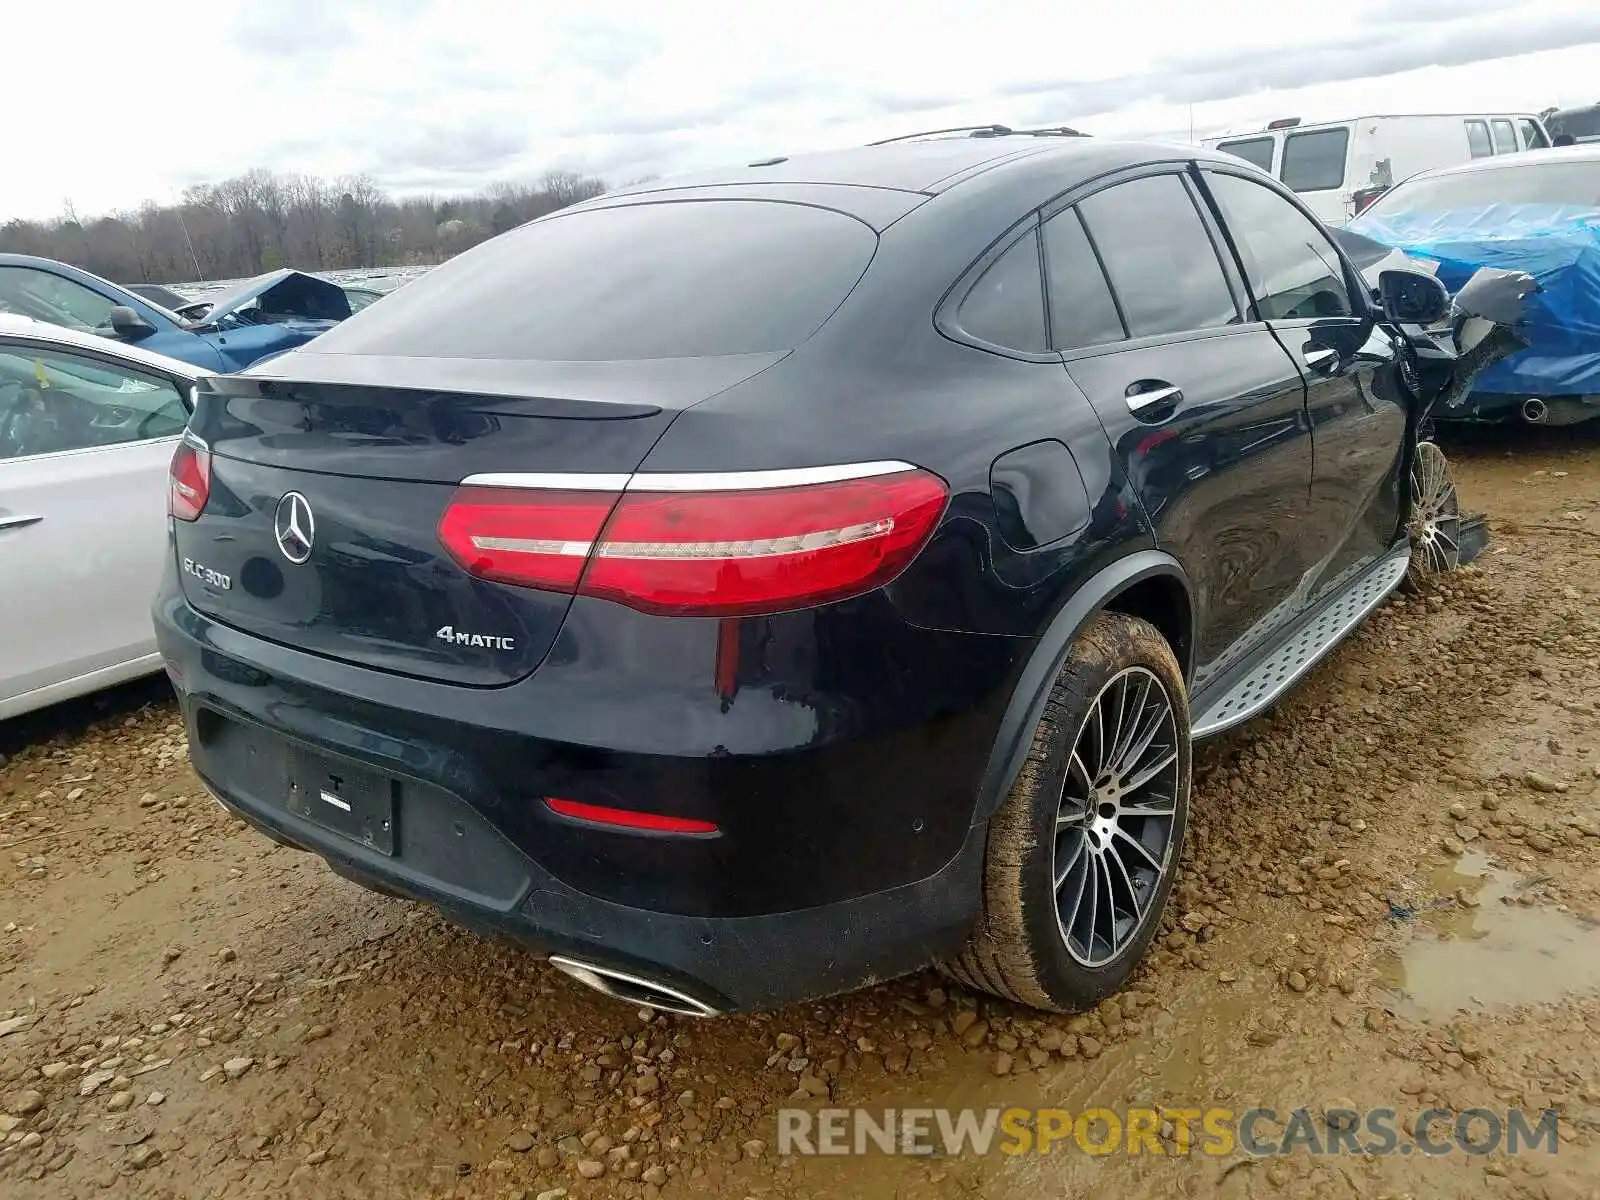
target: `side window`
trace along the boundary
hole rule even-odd
[[[1270,173],[1272,169],[1274,142],[1273,137],[1261,137],[1220,143],[1217,148],[1222,151],[1235,155]]]
[[[190,415],[183,394],[173,382],[135,369],[61,351],[0,342],[0,460],[65,451],[90,449],[176,435],[182,431]]]
[[[1468,139],[1468,144],[1472,158],[1488,157],[1494,153],[1486,123],[1481,120],[1469,120],[1464,123]]]
[[[1510,119],[1496,119],[1491,122],[1493,147],[1496,154],[1515,153],[1518,148],[1514,128]]]
[[[1180,176],[1172,174],[1151,176],[1116,185],[1081,202],[1079,208],[1122,309],[1129,336],[1135,338],[1229,325],[1239,321],[1234,300],[1207,230]]]
[[[1341,127],[1291,134],[1286,139],[1280,176],[1282,182],[1292,190],[1299,192],[1337,189],[1343,186],[1349,135],[1348,128]]]
[[[1052,347],[1057,350],[1073,350],[1120,340],[1127,336],[1108,284],[1076,209],[1068,209],[1054,217],[1043,226]]]
[[[1015,243],[987,268],[961,302],[957,317],[959,324],[971,335],[994,345],[1022,351],[1043,352],[1048,349],[1038,235],[1036,228]]]
[[[110,310],[115,306],[113,301],[88,288],[59,275],[29,267],[0,266],[0,310],[26,316],[52,324],[89,332],[110,329]]]
[[[1531,149],[1548,147],[1548,141],[1540,127],[1532,120],[1524,118],[1519,123],[1522,142],[1525,148]]]
[[[1243,259],[1248,282],[1262,319],[1318,318],[1351,315],[1352,306],[1340,259],[1325,232],[1283,198],[1263,185],[1239,177],[1207,172],[1206,179]]]

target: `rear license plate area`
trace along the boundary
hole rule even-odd
[[[365,768],[296,748],[288,755],[288,809],[298,816],[389,857],[395,854],[398,807],[395,781]]]

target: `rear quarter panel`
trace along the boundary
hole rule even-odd
[[[942,476],[952,498],[934,539],[889,590],[905,619],[927,628],[1029,637],[1039,634],[1076,582],[1131,549],[1154,544],[1097,417],[1056,356],[1013,357],[957,343],[934,328],[934,312],[971,264],[1009,232],[1030,209],[1050,198],[1048,178],[1030,197],[1009,194],[1002,180],[979,177],[924,205],[884,231],[874,263],[842,306],[814,337],[774,367],[682,413],[641,466],[649,471],[754,470],[885,460],[907,461]],[[1067,446],[1081,476],[1090,515],[1085,528],[1047,546],[1018,550],[1005,543],[990,488],[995,460],[1021,447],[1050,438]],[[1064,173],[1058,190],[1064,191],[1081,178]]]

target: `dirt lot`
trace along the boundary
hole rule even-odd
[[[1051,1019],[964,992],[932,973],[783,1013],[705,1021],[645,1016],[586,992],[537,961],[448,927],[428,911],[364,892],[242,827],[208,800],[185,764],[182,731],[159,683],[0,726],[0,1001],[0,1175],[5,1198],[338,1196],[505,1197],[1191,1196],[1600,1196],[1600,461],[1600,440],[1556,433],[1450,446],[1468,506],[1490,511],[1495,542],[1479,564],[1417,598],[1394,600],[1278,711],[1199,753],[1187,862],[1158,947],[1131,992],[1091,1014]],[[1061,1143],[1050,1156],[799,1158],[776,1155],[777,1109],[786,1106],[1147,1105],[1182,1107],[1365,1109],[1560,1109],[1560,1153],[1253,1157],[1244,1153],[1091,1156]]]

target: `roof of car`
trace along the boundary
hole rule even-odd
[[[1600,164],[1600,143],[1578,143],[1570,146],[1535,149],[1483,158],[1464,163],[1420,172],[1410,179],[1432,178],[1441,176],[1516,168],[1535,168],[1539,166],[1578,162],[1591,162]]]
[[[1044,156],[1084,178],[1150,157],[1152,151],[1178,151],[1182,156],[1211,158],[1210,152],[1193,145],[1177,147],[1154,143],[1111,141],[1089,137],[1014,134],[1008,135],[933,137],[757,160],[751,163],[654,180],[608,193],[603,199],[661,191],[749,185],[825,185],[865,187],[934,194],[1005,163]]]
[[[1541,120],[1537,113],[1522,111],[1492,112],[1480,111],[1475,112],[1421,113],[1368,113],[1354,116],[1301,121],[1297,124],[1276,127],[1256,125],[1237,127],[1206,135],[1203,140],[1207,143],[1238,138],[1262,137],[1277,134],[1291,134],[1353,124],[1361,121],[1376,120],[1418,120],[1451,119],[1474,120],[1503,118]]]
[[[39,321],[23,315],[0,312],[0,337],[24,337],[31,340],[47,342],[66,348],[85,349],[123,359],[132,364],[143,365],[195,381],[209,373],[189,363],[95,334]]]

